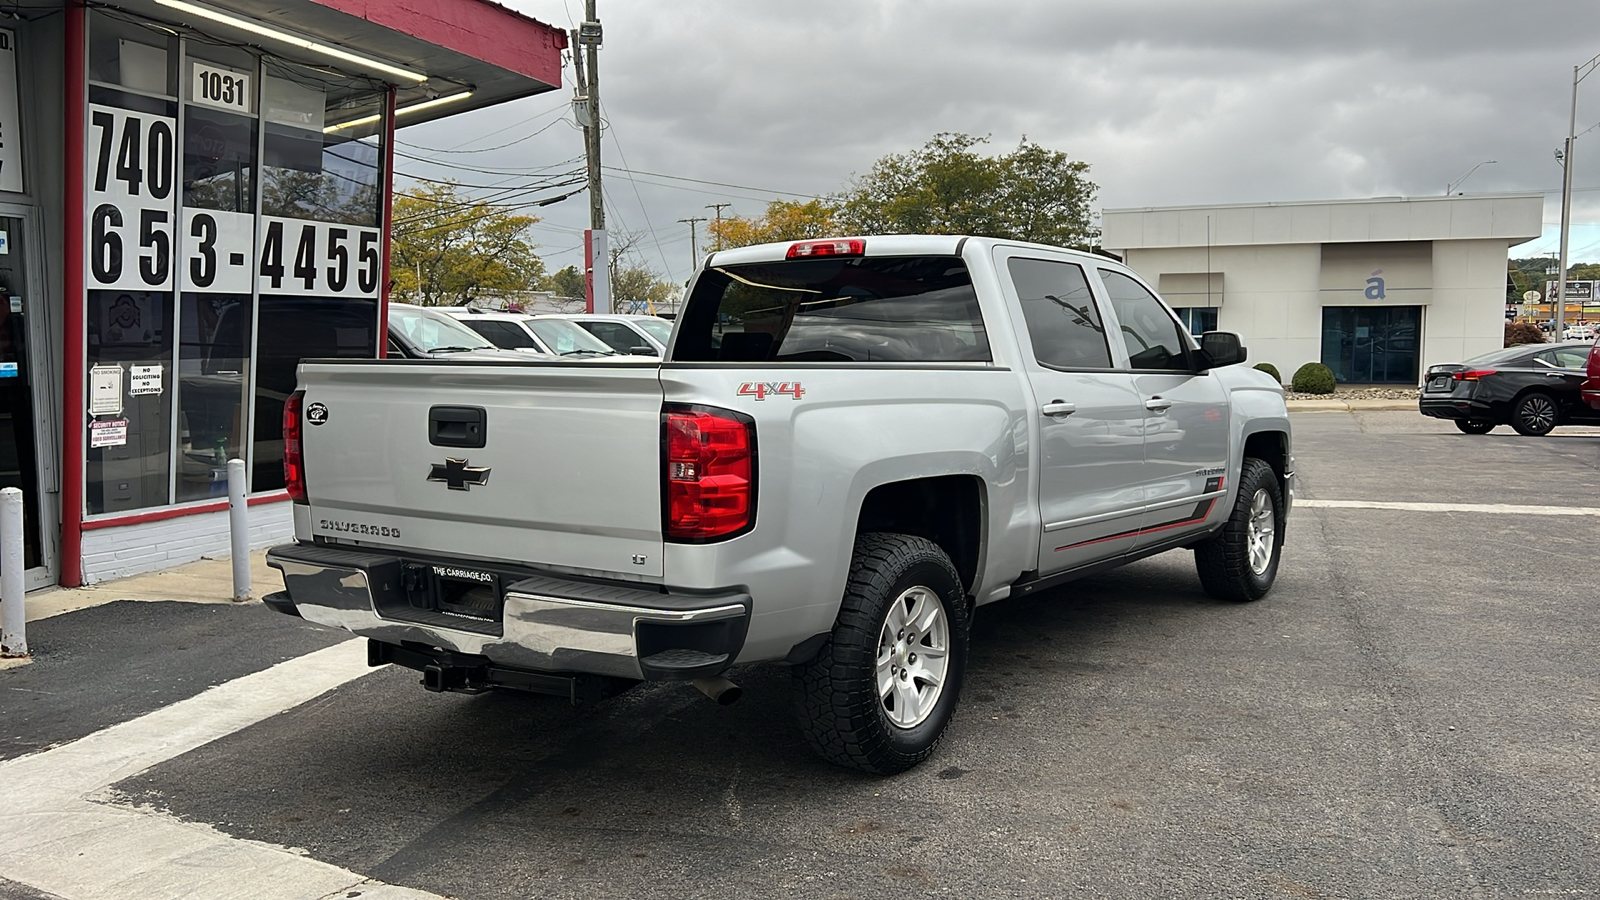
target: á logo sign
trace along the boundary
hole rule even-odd
[[[1379,301],[1386,298],[1384,278],[1379,277],[1383,271],[1382,268],[1372,271],[1372,276],[1366,280],[1365,298]]]
[[[737,392],[739,396],[752,396],[759,401],[764,400],[769,395],[787,395],[798,401],[803,396],[804,390],[799,382],[778,382],[774,383],[747,383],[741,384]]]

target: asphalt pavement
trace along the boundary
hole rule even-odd
[[[1560,429],[1550,437],[1468,436],[1408,409],[1296,412],[1293,418],[1301,488],[1276,589],[1257,604],[1217,604],[1202,594],[1187,551],[1164,554],[1045,594],[980,608],[962,706],[935,757],[896,778],[871,778],[825,765],[810,755],[791,720],[789,674],[775,666],[734,672],[747,693],[735,707],[717,707],[686,685],[646,685],[589,710],[534,695],[430,695],[408,669],[362,669],[359,644],[254,606],[175,601],[158,588],[101,589],[100,603],[72,602],[29,625],[37,662],[0,672],[0,710],[10,727],[0,746],[0,782],[24,811],[0,811],[0,897],[529,897],[1520,897],[1600,895],[1600,607],[1600,429]]]

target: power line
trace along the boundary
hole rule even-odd
[[[523,142],[537,136],[557,124],[565,121],[564,117],[558,116],[556,119],[528,134],[511,141],[491,147],[464,150],[458,149],[443,149],[431,148],[402,141],[396,139],[396,143],[424,151],[436,153],[471,154],[490,152],[507,148]]]
[[[637,186],[630,174],[628,180],[633,189],[646,223],[646,229],[656,247],[659,256],[670,280],[676,280],[673,274],[673,268],[661,246],[658,238],[649,219],[648,212]],[[609,131],[620,158],[627,167],[627,161],[614,128],[610,127]]]
[[[609,166],[604,166],[607,169],[632,175],[640,175],[699,184],[750,191],[767,194],[779,194],[810,199],[820,199],[820,195],[794,192],[740,185],[662,174]]]

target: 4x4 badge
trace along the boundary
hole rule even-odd
[[[444,464],[433,464],[427,480],[431,482],[445,482],[450,490],[468,491],[471,485],[486,485],[491,471],[490,467],[470,467],[467,459],[447,458]]]

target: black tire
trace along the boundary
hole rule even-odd
[[[1260,599],[1272,588],[1278,570],[1284,534],[1283,497],[1280,483],[1272,467],[1262,460],[1246,457],[1243,462],[1235,504],[1227,522],[1217,534],[1195,548],[1196,568],[1204,590],[1215,599],[1236,602],[1246,602]],[[1251,523],[1258,494],[1264,494],[1271,513],[1269,549],[1265,567],[1253,566],[1251,552]]]
[[[1484,420],[1456,419],[1453,424],[1462,432],[1469,435],[1480,435],[1487,434],[1496,427],[1496,423]]]
[[[1515,431],[1524,436],[1545,436],[1555,427],[1559,418],[1559,409],[1551,396],[1535,390],[1523,396],[1515,404],[1511,418],[1511,424]]]
[[[811,661],[795,666],[799,724],[812,750],[831,763],[873,774],[888,775],[904,771],[927,759],[933,752],[957,705],[966,662],[969,618],[965,594],[958,573],[943,550],[924,538],[902,534],[868,533],[857,538],[844,597],[832,634]],[[895,644],[884,650],[880,643],[893,606],[900,600],[902,610],[913,608],[917,598],[931,604],[927,591],[936,597],[944,618],[946,651],[944,676],[930,707],[920,720],[903,728],[890,717],[916,713],[909,704],[893,709],[899,688],[892,680],[890,689],[880,696],[877,679],[880,659],[916,692],[919,678],[905,678],[907,660],[916,664],[915,649],[932,647],[928,634],[916,635],[916,644]]]

